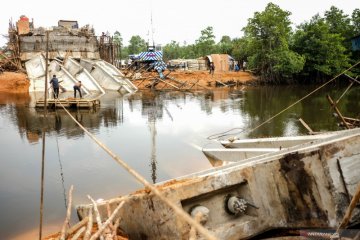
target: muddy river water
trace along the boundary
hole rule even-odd
[[[180,92],[144,93],[122,96],[116,92],[107,94],[101,98],[101,107],[91,110],[71,110],[71,114],[102,142],[150,182],[156,183],[213,167],[203,154],[201,148],[207,146],[219,146],[214,140],[207,139],[210,135],[236,128],[233,132],[242,137],[292,136],[307,133],[306,129],[299,123],[298,118],[303,118],[314,131],[325,131],[341,129],[326,98],[326,94],[330,94],[333,99],[338,99],[347,86],[331,85],[301,102],[251,133],[245,131],[253,128],[310,92],[315,86],[248,87],[243,90],[231,89],[222,89],[213,91],[186,93]],[[43,236],[60,230],[66,213],[66,195],[71,185],[74,185],[73,204],[89,203],[87,194],[96,199],[106,199],[129,193],[143,187],[87,136],[71,119],[64,110],[49,111],[45,120],[43,110],[33,107],[34,95],[0,93],[0,100],[0,221],[0,239],[37,239],[39,230],[40,185],[42,150],[42,132],[45,131],[45,171]],[[353,88],[339,101],[339,108],[345,116],[358,118],[360,113],[360,88]],[[76,222],[76,213],[73,207],[72,222]]]

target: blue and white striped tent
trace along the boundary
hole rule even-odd
[[[154,65],[154,69],[157,71],[165,71],[166,67],[166,66],[165,62],[161,61],[157,61]]]
[[[156,51],[154,52],[142,52],[138,55],[138,59],[142,61],[157,61],[162,60],[163,54],[161,51]]]

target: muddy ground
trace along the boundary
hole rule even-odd
[[[254,76],[248,72],[216,72],[212,75],[207,71],[198,71],[194,72],[186,71],[175,71],[170,73],[165,81],[169,84],[163,82],[159,82],[156,86],[157,89],[176,89],[172,86],[180,86],[179,82],[185,82],[189,83],[181,88],[186,89],[193,85],[195,85],[190,89],[199,89],[203,88],[212,89],[218,86],[222,86],[220,82],[226,83],[231,82],[239,84],[244,84],[248,82],[255,80]],[[22,73],[10,72],[4,72],[0,74],[0,92],[17,93],[24,93],[28,92],[30,83],[28,78],[26,74]],[[149,87],[153,82],[154,78],[158,77],[158,73],[143,73],[140,80],[133,80],[133,83],[140,89],[145,89]]]
[[[183,89],[190,88],[195,82],[196,84],[190,89],[198,89],[203,87],[209,89],[213,89],[218,86],[223,86],[222,83],[227,84],[245,84],[253,81],[257,79],[249,72],[215,72],[213,75],[208,73],[210,71],[175,71],[170,73],[166,71],[163,75],[167,75],[166,83],[160,81],[156,86],[157,89],[174,89],[174,86],[180,87]],[[133,80],[134,84],[140,89],[149,88],[152,83],[153,83],[154,79],[159,77],[157,73],[154,72],[150,73],[142,73],[139,80]],[[186,82],[189,83],[185,86],[178,82]]]
[[[2,72],[4,73],[0,73],[0,92],[17,93],[25,93],[29,91],[29,87],[30,83],[28,78],[26,74],[22,73],[10,72]]]

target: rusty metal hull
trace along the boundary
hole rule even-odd
[[[159,184],[158,187],[166,197],[188,212],[195,206],[201,205],[209,209],[208,218],[204,226],[219,239],[243,239],[252,237],[273,229],[334,228],[339,224],[360,180],[360,129],[340,131],[335,135],[298,146],[292,147],[262,156],[255,157],[249,160],[208,170]],[[120,227],[133,239],[185,239],[189,237],[190,226],[179,217],[174,214],[172,210],[155,196],[144,190],[125,196],[126,203],[120,211],[121,221]],[[245,212],[237,215],[231,214],[225,206],[225,202],[229,195],[239,196],[256,207],[248,207]],[[107,202],[114,208],[120,202],[119,198],[103,202],[100,209],[105,219]],[[76,207],[80,217],[86,217],[89,205],[85,205]],[[359,209],[355,209],[355,216],[351,222],[360,222]]]

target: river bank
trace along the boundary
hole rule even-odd
[[[255,76],[248,72],[216,72],[212,75],[207,71],[175,71],[170,73],[167,78],[167,79],[171,85],[172,80],[178,81],[185,82],[192,84],[196,82],[196,86],[191,89],[214,89],[222,83],[227,84],[225,83],[232,82],[235,84],[247,84],[256,80]],[[12,72],[4,72],[0,74],[0,92],[17,93],[24,93],[28,92],[29,87],[30,83],[28,78],[26,74],[22,73]],[[141,90],[152,84],[154,78],[150,78],[151,74],[157,77],[155,73],[149,73],[142,74],[142,78],[133,80],[134,84]],[[171,86],[163,82],[159,82],[157,86],[158,89],[164,89],[164,87]]]
[[[174,90],[179,89],[186,90],[207,89],[212,90],[219,86],[223,86],[230,85],[230,86],[246,84],[256,81],[256,77],[249,72],[216,72],[213,74],[209,74],[209,71],[174,71],[170,72],[163,72],[166,77],[165,81],[161,81],[157,73],[152,72],[148,72],[142,73],[133,80],[134,84],[140,89],[151,88],[151,86],[155,85],[157,89],[172,89]]]
[[[12,72],[2,72],[4,73],[0,73],[0,92],[17,93],[25,93],[29,91],[29,87],[30,83],[28,78],[26,74],[22,73]]]

